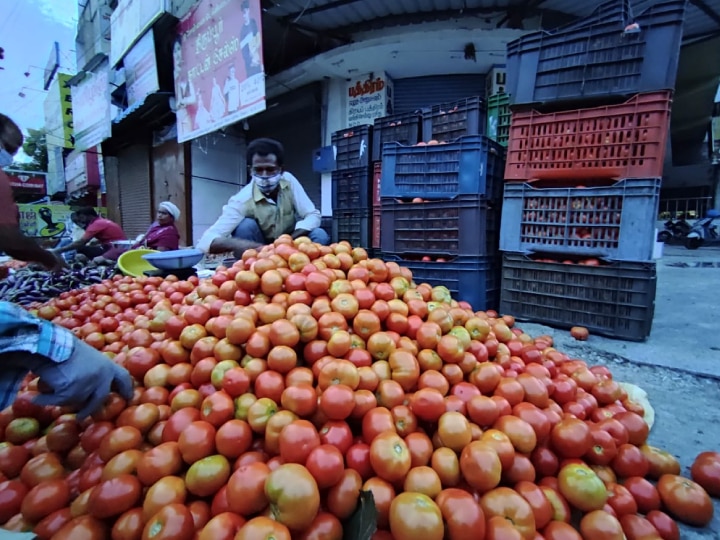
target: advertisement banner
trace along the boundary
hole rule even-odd
[[[262,45],[260,0],[200,0],[196,7],[179,24],[173,50],[178,141],[183,142],[214,131],[265,110],[265,86]]]
[[[392,114],[393,88],[391,79],[383,72],[376,72],[355,79],[351,79],[347,87],[347,116],[346,123],[347,127],[354,127],[359,125],[372,124],[375,119]]]
[[[63,73],[58,73],[50,85],[44,103],[45,128],[47,133],[48,145],[55,145],[71,149],[74,147],[73,125],[73,117],[71,91],[69,83],[71,76]]]
[[[67,205],[59,204],[18,204],[20,218],[19,225],[22,232],[27,236],[35,238],[60,238],[69,237],[72,230],[72,224],[70,217],[74,209]],[[96,208],[97,212],[104,217],[108,216],[106,208]]]
[[[154,23],[164,12],[168,11],[168,0],[119,0],[117,7],[113,10],[110,21],[110,25],[112,38],[110,46],[110,65],[114,67],[120,62],[133,45]]]
[[[145,97],[159,90],[154,36],[151,29],[130,49],[124,59],[128,105],[130,107],[143,101]]]
[[[89,73],[77,86],[73,86],[71,90],[73,107],[73,119],[75,142],[75,149],[80,150],[86,150],[99,144],[106,139],[111,136],[111,104],[109,86],[109,67],[107,61],[93,73]]]

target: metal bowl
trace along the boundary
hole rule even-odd
[[[157,268],[164,270],[174,270],[190,268],[197,264],[204,257],[204,252],[197,249],[182,249],[180,250],[166,251],[143,255],[144,259]]]

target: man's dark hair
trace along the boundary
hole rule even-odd
[[[0,144],[13,156],[23,144],[23,135],[16,123],[7,116],[1,113],[0,114]]]
[[[77,209],[75,213],[77,217],[87,217],[94,218],[99,217],[95,209],[91,207],[82,207],[78,209]]]
[[[268,156],[270,154],[274,154],[277,158],[278,165],[282,166],[284,161],[284,147],[279,141],[269,138],[261,138],[253,140],[248,146],[247,151],[247,156],[248,164],[252,164],[252,162],[254,155],[258,155],[262,157]]]

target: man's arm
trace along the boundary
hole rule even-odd
[[[77,240],[61,248],[54,249],[54,252],[60,254],[69,251],[75,251],[80,248],[86,245],[92,238],[87,238],[84,234],[84,236]]]
[[[15,259],[27,262],[36,262],[41,264],[50,269],[55,269],[61,266],[59,260],[50,252],[42,248],[32,239],[24,236],[20,230],[15,226],[9,225],[0,225],[0,251],[3,251]]]
[[[237,227],[245,216],[243,208],[246,197],[251,195],[252,191],[250,190],[246,193],[243,191],[232,197],[224,207],[220,216],[214,224],[205,232],[197,243],[195,247],[207,253],[213,254],[229,252],[230,251],[241,254],[244,250],[256,247],[259,245],[246,240],[228,237]]]

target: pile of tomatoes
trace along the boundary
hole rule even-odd
[[[703,452],[692,469],[693,480],[679,476],[681,466],[673,456],[647,444],[648,430],[641,406],[631,401],[606,367],[589,366],[554,349],[551,336],[531,337],[515,327],[513,317],[473,311],[470,305],[452,300],[446,288],[413,283],[410,271],[394,263],[368,258],[366,251],[341,243],[326,247],[284,237],[258,251],[250,250],[230,268],[220,267],[211,279],[117,278],[63,295],[37,308],[37,314],[69,329],[128,369],[137,383],[130,403],[113,393],[95,417],[80,421],[66,409],[38,407],[31,402],[41,383],[29,377],[13,405],[0,413],[0,523],[9,530],[32,530],[41,540],[90,539],[137,540],[387,539],[440,540],[678,539],[676,519],[701,528],[712,520],[713,506],[707,491],[720,496],[720,453]]]

